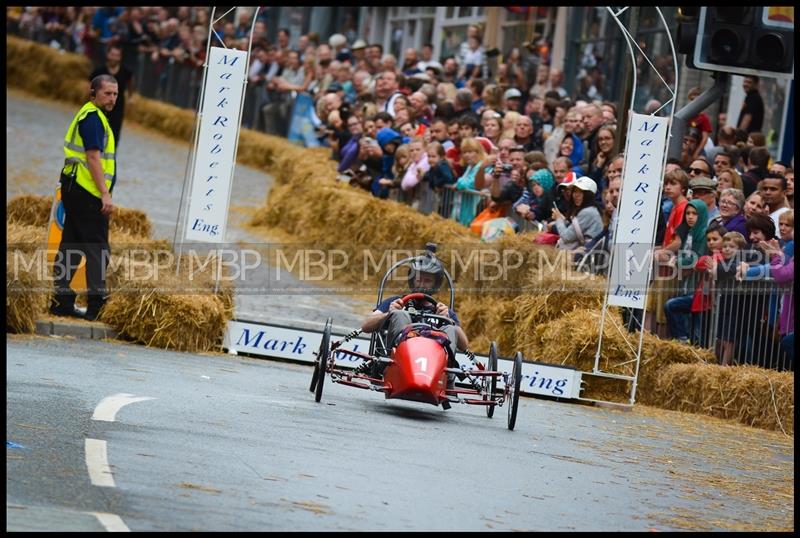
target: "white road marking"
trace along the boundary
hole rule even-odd
[[[123,406],[133,403],[155,399],[151,397],[137,397],[133,395],[124,393],[120,393],[104,398],[97,406],[92,416],[92,420],[114,422],[116,414]]]
[[[98,519],[108,532],[130,532],[130,529],[128,528],[120,517],[114,514],[98,512],[89,512]]]
[[[85,441],[85,457],[90,479],[93,485],[105,487],[116,487],[112,473],[107,458],[107,445],[106,441],[86,438]]]

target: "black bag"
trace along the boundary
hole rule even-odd
[[[65,173],[66,165],[61,171],[59,182],[60,182],[62,190],[66,192],[70,192],[72,185],[76,182],[77,174],[76,170],[78,165],[74,162],[70,171]]]

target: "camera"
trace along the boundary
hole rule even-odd
[[[344,101],[339,108],[340,117],[342,121],[346,123],[352,113],[350,104]]]
[[[503,172],[510,173],[513,169],[513,165],[508,163],[504,163],[502,166],[502,170]]]

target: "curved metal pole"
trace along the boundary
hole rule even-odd
[[[213,28],[215,21],[214,16],[216,11],[216,7],[212,7],[212,11],[209,20],[209,28],[205,60],[203,66],[203,82],[196,109],[196,122],[192,145],[188,158],[181,195],[181,199],[176,224],[176,229],[173,244],[174,249],[180,227],[181,218],[180,216],[183,209],[183,203],[186,196],[186,187],[188,178],[194,176],[195,164],[193,157],[196,154],[199,141],[199,135],[200,123],[203,113],[202,109],[205,90],[206,85],[205,81],[207,72]],[[179,247],[178,261],[176,265],[176,276],[180,267],[180,259],[182,251],[182,243]],[[188,219],[188,211],[184,214],[184,219]]]
[[[244,73],[244,79],[241,91],[238,122],[239,130],[239,136],[237,136],[234,146],[233,161],[231,171],[231,179],[228,183],[227,203],[227,207],[230,208],[230,200],[232,193],[232,185],[235,177],[236,159],[238,152],[238,147],[240,136],[246,89],[249,78],[249,66]],[[247,54],[245,62],[246,67],[250,65],[250,56],[252,48],[253,32],[260,6],[256,6],[255,10],[252,17],[251,28],[249,38]],[[227,217],[223,223],[222,237],[224,245],[227,229]],[[220,275],[218,271],[215,287],[215,293],[218,292]]]
[[[637,70],[635,54],[630,42],[631,37],[619,20],[618,15],[625,11],[627,7],[615,14],[610,7],[605,8],[611,13],[612,17],[622,32],[629,50],[633,76],[633,83],[629,111],[633,112],[636,94],[637,84]],[[607,285],[606,292],[604,296],[601,314],[600,331],[593,372],[599,372],[598,367],[603,337],[605,318],[608,306],[608,293],[610,286],[610,279]],[[614,255],[615,248],[612,242],[610,247],[609,268],[613,267]],[[624,154],[628,156],[628,150],[630,138],[626,136],[626,144]],[[614,232],[614,236],[616,237],[617,228],[619,223],[618,218],[615,223]],[[622,199],[621,192],[617,203],[618,207],[621,203]]]
[[[629,49],[634,68],[634,85],[631,98],[630,111],[633,112],[636,92],[636,81],[635,56],[631,44],[632,40],[637,48],[645,57],[651,67],[655,68],[627,30],[616,17],[622,10],[615,14],[608,7],[615,21],[622,31]],[[636,363],[630,399],[630,405],[634,404],[637,385],[644,331],[644,324],[646,317],[646,309],[642,308],[642,323],[639,329],[639,341],[635,359]],[[670,101],[674,101],[678,83],[678,75],[677,60],[673,40],[660,8],[656,7],[658,13],[666,32],[672,53],[675,78],[674,82],[675,92],[671,89],[657,71],[658,76],[671,92],[673,97]],[[599,363],[606,312],[608,305],[608,291],[610,284],[609,280],[604,298],[599,337],[593,373],[599,373]],[[667,141],[669,142],[674,114],[674,105],[670,109],[670,116],[667,134]],[[654,225],[650,241],[650,245],[654,244],[657,229]],[[648,283],[652,277],[653,265],[651,262],[648,269]],[[656,211],[660,211],[662,192],[660,189]],[[665,150],[662,160],[662,170],[664,169],[668,155]],[[613,267],[614,249],[612,244],[610,260],[610,266]],[[625,155],[629,154],[629,138],[626,142]],[[619,220],[615,224],[615,237],[619,224]],[[617,205],[621,204],[622,197]]]
[[[610,7],[605,8],[611,13],[614,20],[623,33],[626,39],[625,40],[629,50],[632,69],[633,80],[631,101],[629,108],[632,112],[634,105],[637,86],[637,69],[635,57],[635,54],[631,45],[631,39],[633,39],[619,20],[618,15],[613,12]],[[622,10],[618,13],[620,14],[625,10]]]
[[[642,318],[634,379],[630,400],[631,405],[634,404],[637,386],[639,368],[641,360],[641,353],[646,315],[646,309],[643,309]],[[674,84],[676,92],[673,92],[673,100],[678,88],[679,75],[676,55],[673,41],[667,25],[660,8],[656,7],[659,16],[667,32],[668,40],[672,52],[674,73],[675,77]],[[668,142],[671,135],[673,119],[675,111],[674,103],[670,110],[670,116],[667,133]],[[661,212],[661,202],[663,194],[663,188],[659,193],[657,210]],[[662,161],[662,171],[664,170],[668,156],[668,152],[665,152]],[[650,244],[653,245],[657,231],[657,227],[655,225],[651,239]],[[653,269],[653,262],[649,266],[648,283],[652,277]],[[663,175],[661,182],[663,182]]]
[[[257,20],[258,13],[261,7],[256,5],[252,18],[251,28],[245,65],[249,66],[252,47],[253,35],[254,27]],[[234,147],[233,162],[231,173],[231,182],[229,182],[228,197],[228,208],[230,205],[230,198],[232,191],[232,183],[235,176],[236,159],[238,152],[239,135],[236,139]],[[243,114],[245,94],[248,82],[249,72],[249,68],[244,75],[244,83],[242,87],[241,94],[240,108],[238,122],[241,130],[241,123]],[[227,220],[225,221],[222,236],[224,241],[227,228]]]

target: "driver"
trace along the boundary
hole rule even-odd
[[[376,310],[362,322],[362,331],[369,334],[386,326],[388,333],[387,344],[392,347],[397,337],[402,333],[403,329],[414,322],[409,312],[403,308],[401,296],[393,296],[386,299],[377,306]],[[444,275],[444,270],[440,261],[429,252],[413,260],[408,279],[409,287],[412,293],[422,293],[433,296],[440,289]],[[438,330],[445,333],[450,341],[450,348],[454,358],[457,349],[466,350],[469,346],[467,336],[461,327],[456,313],[442,302],[437,302],[434,314],[451,320],[454,324],[446,324]],[[421,310],[432,306],[424,300],[415,301],[414,306]],[[453,384],[453,377],[449,376],[448,386]],[[455,363],[452,367],[459,367]]]

